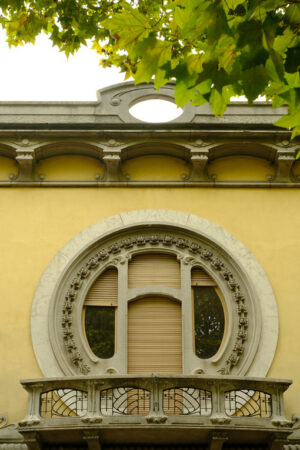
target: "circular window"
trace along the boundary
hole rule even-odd
[[[86,374],[128,373],[128,369],[143,373],[155,365],[152,336],[159,332],[159,341],[166,345],[167,353],[177,356],[168,361],[168,372],[219,374],[241,376],[265,376],[273,358],[277,341],[277,310],[274,295],[264,272],[255,259],[245,247],[226,231],[203,219],[180,212],[153,210],[126,212],[104,220],[82,232],[80,238],[76,237],[59,252],[46,270],[37,289],[32,312],[32,333],[34,348],[41,367],[46,376]],[[141,350],[135,347],[136,343],[146,344]],[[144,354],[144,347],[148,349],[147,358]],[[156,318],[153,329],[153,313]]]

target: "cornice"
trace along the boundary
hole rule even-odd
[[[189,104],[183,108],[183,114],[171,122],[161,123],[146,123],[134,118],[129,112],[130,107],[140,101],[151,98],[160,98],[174,102],[173,92],[174,84],[170,83],[157,92],[152,84],[142,84],[136,87],[131,81],[106,88],[97,93],[98,98],[97,102],[0,102],[0,155],[14,160],[17,166],[16,174],[7,174],[7,179],[0,180],[0,187],[223,187],[267,188],[300,187],[299,177],[293,175],[293,169],[299,149],[299,137],[290,143],[290,132],[273,126],[273,122],[285,113],[285,107],[272,109],[269,103],[259,103],[252,105],[238,102],[230,104],[223,117],[214,117],[208,105],[194,107]],[[170,181],[161,180],[133,181],[122,171],[123,164],[129,159],[151,155],[172,156],[183,160],[188,167],[189,173],[182,174],[181,179]],[[39,172],[38,165],[41,160],[61,155],[78,155],[90,157],[99,161],[104,168],[103,176],[96,174],[94,180],[88,181],[66,180],[52,181]],[[261,158],[272,164],[272,171],[276,175],[266,176],[266,180],[220,181],[213,176],[209,176],[208,167],[211,162],[222,157],[243,155]]]
[[[144,100],[156,98],[174,102],[174,82],[162,87],[158,93],[153,84],[142,83],[137,86],[132,82],[127,82],[108,87],[97,92],[97,101],[89,102],[0,102],[0,130],[62,130],[66,129],[73,130],[143,130],[198,130],[204,128],[208,130],[233,130],[237,129],[262,130],[276,130],[273,123],[286,113],[286,107],[273,108],[269,103],[256,103],[252,105],[242,102],[231,103],[222,117],[214,117],[209,105],[193,106],[189,104],[183,107],[183,112],[177,119],[163,123],[148,123],[138,120],[129,113],[131,106]]]

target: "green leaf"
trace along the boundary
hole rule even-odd
[[[237,31],[237,44],[239,48],[248,47],[254,48],[261,45],[262,35],[262,25],[260,21],[254,20],[250,20],[252,21],[247,21],[243,22],[238,26]]]
[[[296,89],[292,88],[293,89],[289,89],[284,92],[279,94],[281,98],[283,98],[287,104],[291,107],[291,111],[292,109],[293,111],[296,106],[296,97],[297,93]]]
[[[300,21],[300,4],[297,4],[293,3],[295,4],[290,4],[286,9],[286,15],[290,23],[294,24],[299,25]]]
[[[295,72],[297,73],[285,73],[285,78],[288,84],[291,88],[294,87],[300,87],[300,76],[299,72]]]
[[[113,17],[102,22],[102,26],[107,27],[111,32],[118,42],[118,45],[126,46],[134,42],[140,41],[148,37],[151,30],[149,22],[145,16],[141,14],[135,9],[131,8],[129,10],[119,14],[114,15]]]
[[[280,127],[287,128],[292,129],[290,128],[295,128],[299,129],[300,127],[300,103],[298,106],[293,112],[286,115],[281,118],[276,122],[273,124]]]
[[[283,80],[280,79],[278,75],[277,71],[272,60],[271,55],[267,60],[265,64],[266,69],[268,70],[269,76],[272,81],[277,83],[281,85]]]
[[[217,89],[213,89],[211,94],[210,97],[211,108],[216,116],[219,115],[223,115],[226,109],[227,104],[224,100],[222,95]]]
[[[226,6],[230,9],[235,10],[235,8],[239,5],[243,3],[241,0],[227,0],[225,1],[223,0],[223,4],[226,8]]]
[[[277,95],[272,98],[272,108],[277,108],[283,105],[284,103],[285,105],[285,100],[281,97]]]
[[[186,64],[184,62],[174,70],[174,75],[176,72],[176,77],[177,79],[174,91],[174,95],[177,106],[182,106],[186,104],[191,100],[192,100],[195,94],[196,90],[196,84],[197,74],[191,75],[188,72]]]
[[[274,49],[270,49],[270,54],[279,79],[283,80],[284,78],[284,66],[282,58],[279,53],[277,53]]]
[[[192,103],[193,106],[201,105],[207,103],[209,100],[209,95],[212,89],[212,81],[211,79],[207,79],[201,83],[197,84],[195,88],[195,92]]]
[[[198,1],[192,0],[188,2],[184,2],[184,5],[180,4],[180,7],[176,7],[174,11],[174,23],[180,30],[180,38],[187,39],[198,39],[205,31],[210,20],[208,9],[210,5],[210,1]]]
[[[171,54],[172,44],[169,42],[157,40],[153,38],[149,38],[143,41],[139,47],[139,53],[144,54],[137,66],[137,70],[135,76],[135,83],[139,83],[144,81],[147,82],[151,81],[153,76],[157,76],[156,83],[157,83],[156,87],[159,89],[168,79],[164,76],[165,70],[160,69],[166,62],[170,60]]]
[[[295,137],[300,135],[300,126],[295,128],[294,127],[291,137],[291,139],[292,141]],[[299,150],[297,157],[297,159],[300,152]]]
[[[223,35],[219,40],[215,50],[218,54],[218,60],[219,62],[218,67],[219,71],[222,67],[225,71],[229,72],[231,71],[236,57],[241,53],[237,52],[235,47],[236,43],[233,37],[227,35]]]
[[[218,90],[214,88],[213,89],[211,93],[210,98],[211,108],[216,116],[222,116],[224,113],[226,109],[228,103],[233,92],[231,87],[229,86],[224,86],[221,92]]]
[[[274,41],[276,35],[277,27],[277,21],[274,20],[273,16],[270,15],[269,14],[263,24],[263,34],[266,42],[265,43],[265,49],[269,49],[273,47]]]
[[[190,74],[197,73],[201,72],[203,67],[203,63],[205,62],[205,54],[200,54],[196,55],[192,55],[188,56],[186,62],[188,71]]]
[[[159,90],[159,89],[169,81],[171,80],[171,77],[168,77],[165,70],[161,69],[157,69],[156,73],[155,74],[154,84],[158,92]]]
[[[212,80],[210,79],[206,79],[206,80],[198,84],[197,83],[196,90],[197,92],[203,95],[209,93],[211,91],[212,87]]]
[[[286,72],[291,73],[293,73],[300,70],[300,45],[297,47],[293,47],[288,49],[287,51],[285,63],[285,68]]]
[[[295,34],[293,30],[289,27],[285,30],[284,30],[283,34],[278,35],[275,37],[273,46],[274,50],[278,52],[282,57],[285,57],[286,52],[288,48],[292,45],[295,40]]]
[[[254,101],[260,94],[263,94],[265,87],[268,85],[269,77],[268,73],[266,69],[263,65],[259,65],[247,70],[243,72],[241,76],[242,80],[242,85],[246,96],[250,102]]]
[[[218,39],[224,34],[231,34],[231,32],[227,22],[227,18],[224,10],[221,3],[217,2],[215,4],[211,4],[207,9],[207,16],[202,18],[207,27],[207,38],[209,43],[213,43]]]
[[[194,106],[199,106],[207,103],[208,102],[207,98],[200,94],[195,94],[193,100],[191,104]]]

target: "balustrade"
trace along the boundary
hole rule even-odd
[[[292,382],[285,380],[242,378],[235,378],[224,376],[215,377],[162,375],[141,376],[129,375],[125,376],[111,375],[97,378],[87,377],[57,378],[22,381],[22,386],[29,392],[28,415],[19,424],[20,428],[56,426],[61,422],[65,425],[80,426],[84,424],[101,424],[101,426],[111,426],[122,423],[171,425],[182,424],[235,426],[289,428],[292,424],[284,417],[283,402],[283,393]]]

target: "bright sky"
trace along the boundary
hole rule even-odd
[[[117,68],[104,69],[99,66],[99,57],[96,52],[86,47],[82,47],[76,54],[68,58],[55,47],[51,43],[46,36],[42,35],[37,38],[35,45],[29,44],[24,46],[8,48],[5,34],[0,28],[0,54],[1,68],[0,101],[96,101],[96,90],[110,85],[122,82],[124,77]],[[175,105],[157,100],[151,100],[152,105],[148,104],[146,109],[142,104],[134,105],[134,115],[143,114],[143,120],[156,122],[165,121],[168,113],[168,121],[180,115],[181,110],[177,109]],[[160,102],[159,107],[156,102]]]
[[[68,59],[64,54],[59,52],[44,35],[37,38],[35,45],[28,44],[24,46],[9,48],[6,42],[5,33],[0,29],[0,54],[1,68],[0,101],[10,100],[41,101],[45,100],[72,101],[91,101],[96,100],[96,90],[113,84],[122,82],[124,77],[117,69],[102,69],[99,65],[99,58],[95,51],[85,47],[81,48],[78,53]]]

